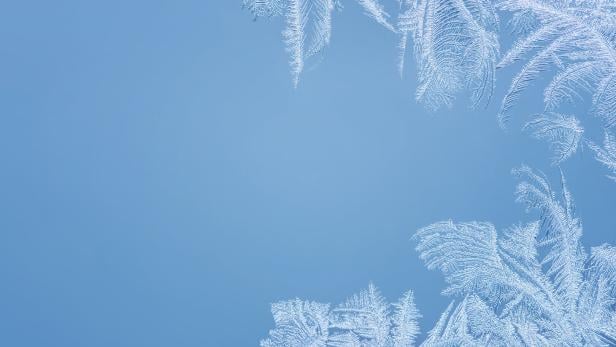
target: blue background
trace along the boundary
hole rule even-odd
[[[444,286],[440,273],[427,271],[416,255],[410,236],[418,228],[443,219],[492,221],[500,228],[531,219],[513,199],[515,183],[509,171],[523,162],[546,172],[558,187],[558,168],[549,166],[547,146],[521,133],[516,122],[505,132],[498,127],[495,113],[514,68],[499,72],[495,99],[487,110],[470,110],[464,97],[450,110],[428,112],[413,100],[416,76],[411,57],[403,81],[396,72],[397,38],[362,14],[355,2],[347,2],[344,12],[335,14],[332,44],[319,66],[302,75],[299,89],[293,90],[281,35],[281,18],[257,21],[235,1],[22,1],[4,2],[0,17],[0,346],[254,346],[273,326],[269,303],[297,296],[336,304],[373,281],[392,302],[410,287],[415,290],[423,334],[429,330],[450,299],[439,295]],[[562,165],[585,227],[585,246],[615,241],[616,185],[603,176],[606,172],[587,149]],[[541,102],[531,91],[513,116],[521,122],[527,114],[541,110]],[[581,113],[585,126],[593,122]]]

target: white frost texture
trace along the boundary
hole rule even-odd
[[[361,347],[396,347],[411,346],[419,332],[417,320],[420,316],[415,306],[412,292],[408,291],[395,304],[388,304],[374,285],[369,284],[368,288],[353,296],[335,308],[330,309],[330,305],[297,299],[279,302],[272,304],[272,312],[276,326],[269,334],[269,338],[261,341],[261,347],[299,347],[308,346],[313,347],[338,346]]]
[[[419,230],[414,236],[417,252],[428,268],[441,271],[448,285],[442,293],[454,299],[428,334],[422,346],[616,346],[616,247],[606,244],[591,248],[588,253],[581,244],[582,224],[576,216],[573,200],[562,177],[560,194],[556,193],[543,175],[525,167],[513,171],[521,180],[516,189],[517,200],[528,208],[539,212],[540,219],[524,225],[515,225],[499,234],[492,223],[475,221],[463,223],[448,221],[435,223]],[[412,292],[407,292],[396,304],[388,305],[374,286],[370,286],[332,310],[329,305],[296,299],[272,304],[276,328],[270,331],[270,337],[261,342],[262,347],[303,346],[412,346],[419,331],[417,320],[420,316],[413,300]]]
[[[506,87],[497,116],[500,125],[504,127],[509,124],[517,104],[531,85],[536,84],[543,88],[543,109],[527,123],[534,136],[548,142],[553,151],[552,163],[558,164],[576,152],[579,146],[586,144],[597,154],[597,159],[614,173],[616,152],[609,140],[614,138],[616,119],[616,2],[612,0],[388,0],[355,0],[367,15],[385,28],[384,34],[391,33],[399,38],[399,71],[403,73],[408,47],[412,47],[418,79],[415,99],[430,109],[452,106],[458,94],[468,94],[472,107],[487,106],[494,97],[497,69],[514,68],[515,75]],[[244,0],[244,5],[257,17],[286,16],[286,27],[283,34],[289,55],[293,83],[296,87],[307,60],[322,52],[331,42],[333,13],[342,9],[342,0]],[[596,117],[607,136],[603,144],[584,138],[579,120],[586,116]],[[591,105],[587,110],[561,118],[559,108],[565,103],[585,100]],[[512,36],[515,42],[504,50],[500,31],[506,31],[507,43]]]
[[[457,298],[443,314],[423,344],[430,346],[484,345],[497,346],[612,346],[616,344],[616,247],[605,245],[592,248],[589,255],[581,245],[582,225],[576,217],[573,201],[563,178],[560,198],[542,175],[525,166],[513,172],[524,179],[517,187],[516,193],[518,201],[539,212],[540,220],[523,225],[513,226],[499,235],[492,223],[480,222],[456,223],[448,221],[433,224],[418,231],[414,237],[418,241],[417,250],[429,269],[436,269],[442,271],[448,285],[443,293]]]
[[[357,0],[358,4],[368,16],[385,28],[384,35],[393,34],[399,38],[399,71],[403,75],[406,55],[413,55],[418,78],[415,99],[430,109],[452,107],[459,94],[467,94],[472,107],[487,106],[496,96],[496,72],[509,68],[513,76],[501,90],[498,123],[504,128],[521,115],[515,108],[533,96],[529,88],[540,88],[544,93],[537,103],[544,106],[522,122],[524,130],[535,138],[547,142],[552,152],[552,165],[559,165],[586,146],[610,172],[607,176],[616,182],[616,0],[399,0],[395,1]],[[582,223],[576,216],[573,200],[562,175],[559,194],[543,175],[526,167],[513,171],[521,180],[516,189],[517,201],[538,213],[540,219],[498,232],[492,223],[440,221],[415,232],[416,251],[427,267],[442,272],[448,286],[442,292],[454,299],[430,331],[422,345],[431,346],[616,346],[616,247],[606,244],[587,249],[581,245]],[[261,346],[412,346],[419,331],[417,321],[419,315],[409,291],[397,304],[387,305],[374,286],[332,310],[329,305],[297,300],[278,302],[271,307],[276,326]],[[257,17],[286,16],[284,37],[290,57],[293,82],[297,86],[306,61],[322,51],[331,42],[333,13],[343,8],[340,0],[244,0],[244,5]],[[582,120],[593,117],[604,136],[600,139],[588,138]],[[563,109],[568,102],[584,106]],[[508,40],[500,39],[505,29]]]

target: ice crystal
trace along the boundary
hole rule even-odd
[[[324,304],[297,299],[277,302],[272,305],[272,312],[276,326],[270,333],[268,338],[261,341],[261,346],[266,347],[333,346],[398,347],[412,346],[419,331],[417,319],[421,316],[415,306],[412,292],[408,291],[395,304],[388,304],[374,285],[369,283],[368,288],[354,295],[335,308],[331,309],[329,304]]]
[[[428,346],[455,345],[542,346],[565,345],[610,345],[616,343],[616,248],[608,245],[592,248],[589,257],[581,245],[582,225],[576,216],[573,201],[563,178],[561,198],[554,192],[545,177],[525,167],[514,172],[525,179],[517,185],[517,200],[540,213],[540,220],[521,226],[514,226],[499,236],[493,224],[484,222],[455,223],[451,221],[440,222],[421,229],[416,234],[417,250],[429,269],[438,269],[443,273],[448,285],[443,293],[458,298],[459,302],[453,302],[430,333],[424,344]]]

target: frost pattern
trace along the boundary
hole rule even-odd
[[[544,176],[526,167],[513,171],[524,180],[518,184],[516,192],[517,200],[531,209],[540,211],[540,220],[525,225],[512,227],[499,236],[491,223],[480,222],[456,223],[449,221],[436,223],[421,229],[414,236],[418,243],[417,250],[429,269],[439,269],[444,275],[448,286],[443,293],[456,297],[459,302],[452,302],[424,342],[425,346],[476,345],[515,346],[519,345],[542,346],[565,345],[612,345],[616,343],[616,247],[604,245],[591,249],[590,258],[580,243],[583,228],[575,213],[574,202],[562,178],[562,194],[558,197]]]
[[[321,52],[330,42],[332,27],[332,17],[335,9],[342,9],[342,4],[337,0],[244,0],[243,6],[247,8],[257,17],[266,17],[284,15],[286,19],[286,27],[283,33],[286,49],[290,56],[290,65],[293,82],[296,88],[306,61]],[[396,31],[393,26],[388,20],[389,15],[377,0],[357,0],[367,15],[392,32]]]
[[[493,96],[496,69],[521,64],[502,99],[498,120],[503,127],[509,123],[513,110],[526,90],[536,82],[547,79],[543,94],[544,109],[540,118],[531,121],[526,127],[536,137],[547,141],[554,152],[553,163],[558,164],[575,153],[580,144],[588,144],[597,154],[597,159],[613,171],[616,151],[606,143],[602,148],[582,137],[581,126],[574,121],[581,115],[570,115],[567,120],[555,116],[563,103],[588,97],[592,104],[588,113],[600,118],[607,137],[613,138],[616,121],[616,3],[612,0],[407,0],[389,1],[390,12],[379,0],[356,0],[367,15],[399,37],[399,72],[403,74],[406,52],[411,40],[419,79],[415,98],[431,109],[452,106],[458,94],[468,92],[473,107],[489,103]],[[338,0],[244,0],[244,5],[257,16],[283,15],[288,19],[284,35],[289,53],[293,82],[297,86],[306,61],[326,47],[330,43],[332,14],[335,8],[343,8]],[[509,18],[508,25],[516,40],[501,57],[498,33],[502,16]],[[548,128],[558,125],[558,130],[553,131]],[[397,18],[397,22],[392,22],[390,17]],[[397,15],[389,16],[397,10]]]
[[[561,173],[561,194],[554,191],[543,174],[524,166],[513,171],[521,180],[516,189],[516,199],[530,210],[539,211],[539,220],[523,225],[514,225],[499,235],[493,224],[486,222],[455,223],[451,221],[438,222],[418,230],[413,237],[417,242],[416,250],[429,269],[437,269],[442,272],[448,285],[442,293],[454,298],[429,333],[422,346],[609,346],[616,345],[616,247],[606,244],[591,248],[589,255],[581,244],[582,226],[575,213],[575,204]],[[303,346],[412,346],[419,331],[417,321],[420,316],[410,290],[396,304],[388,305],[375,286],[371,285],[332,310],[329,305],[295,299],[276,303],[271,306],[277,328],[270,331],[270,337],[260,342],[263,347]]]
[[[265,347],[284,346],[294,347],[305,346],[326,346],[326,342],[328,337],[328,318],[329,305],[295,299],[296,300],[283,301],[272,304],[272,312],[277,329],[270,331],[270,338],[261,342],[261,346]]]
[[[470,89],[474,107],[483,99],[490,99],[494,86],[496,61],[499,54],[499,45],[496,34],[498,19],[490,1],[484,0],[419,0],[415,2],[404,0],[407,8],[400,18],[398,25],[402,40],[400,47],[405,48],[409,32],[413,40],[418,69],[419,84],[416,94],[417,100],[425,103],[428,107],[436,109],[442,106],[451,106],[456,94],[465,89]],[[401,54],[401,67],[404,63],[404,49]]]
[[[606,131],[604,141],[603,147],[597,145],[591,142],[589,146],[595,151],[597,160],[609,168],[613,172],[613,176],[607,176],[616,182],[616,136]]]
[[[531,131],[535,138],[547,140],[554,154],[551,162],[555,165],[559,164],[575,153],[580,143],[584,131],[580,124],[579,120],[572,116],[552,112],[540,115],[533,120],[525,124],[524,129]]]
[[[369,284],[368,288],[354,295],[335,308],[330,310],[330,305],[296,299],[272,304],[272,313],[274,317],[276,328],[270,331],[268,338],[261,341],[261,347],[269,347],[332,346],[399,347],[412,346],[420,330],[417,321],[420,315],[414,303],[413,295],[411,291],[406,292],[398,302],[391,305],[387,303],[378,290],[373,284]]]
[[[544,90],[544,102],[548,111],[553,111],[563,102],[579,97],[583,91],[593,94],[594,113],[603,119],[606,127],[611,127],[616,121],[616,50],[616,7],[613,1],[593,0],[574,1],[568,0],[505,0],[498,4],[502,10],[520,13],[532,14],[532,20],[536,21],[534,30],[517,41],[502,59],[498,66],[504,67],[520,60],[527,60],[514,78],[502,104],[499,116],[504,123],[509,117],[509,111],[525,88],[545,70],[552,68],[557,72]]]
[[[256,17],[267,17],[279,15],[282,13],[285,0],[244,0],[243,5],[244,7],[249,9]]]
[[[386,12],[383,6],[376,0],[358,0],[358,2],[364,9],[367,15],[372,18],[378,23],[382,25],[389,30],[393,32],[397,32],[396,31],[391,23],[390,25],[389,19],[390,15]]]
[[[614,171],[614,160],[616,152],[609,142],[616,122],[616,2],[602,0],[504,0],[498,4],[499,9],[512,12],[519,18],[521,36],[499,62],[498,67],[504,67],[520,61],[525,62],[513,79],[508,91],[503,99],[498,118],[504,126],[510,118],[511,111],[526,88],[548,71],[554,72],[544,90],[545,113],[555,112],[565,102],[583,100],[585,95],[591,96],[592,104],[590,113],[600,118],[607,136],[603,149],[586,140],[597,154],[597,159]],[[575,126],[571,120],[569,130],[555,134],[542,133],[537,136],[550,142],[556,154],[553,162],[558,163],[570,156],[576,149],[565,144],[580,143],[580,138],[575,136]]]
[[[283,33],[287,49],[291,57],[290,63],[294,84],[296,87],[299,81],[299,76],[304,67],[304,60],[318,53],[329,44],[331,33],[331,23],[334,6],[333,0],[289,0],[288,9],[286,14],[287,28]]]

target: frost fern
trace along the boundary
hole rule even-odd
[[[494,72],[499,52],[499,45],[496,34],[498,19],[490,0],[419,0],[415,1],[405,0],[406,10],[401,14],[398,25],[401,36],[401,71],[404,64],[404,56],[409,33],[413,40],[419,80],[419,84],[416,94],[417,100],[434,109],[444,106],[451,106],[456,94],[464,90],[470,90],[472,102],[475,107],[484,99],[489,101],[493,91],[495,78]]]
[[[261,347],[347,346],[394,347],[413,346],[415,338],[419,333],[419,327],[417,321],[420,315],[414,304],[413,293],[408,290],[396,304],[388,304],[374,285],[369,284],[368,288],[354,295],[335,308],[330,309],[330,305],[296,299],[287,301],[282,301],[272,304],[272,313],[277,327],[269,332],[270,337],[261,341]]]
[[[553,164],[559,164],[576,152],[580,144],[586,144],[597,153],[597,159],[613,171],[616,152],[607,140],[602,147],[583,137],[577,116],[569,115],[566,119],[557,115],[562,104],[587,97],[592,105],[588,112],[601,120],[607,139],[613,138],[616,121],[616,4],[611,0],[398,0],[391,9],[398,8],[397,22],[393,22],[384,5],[376,0],[356,0],[367,15],[399,37],[399,71],[403,72],[408,45],[412,42],[419,83],[416,92],[416,99],[431,109],[452,106],[457,94],[467,92],[474,107],[490,102],[494,90],[496,69],[522,62],[502,99],[498,120],[504,127],[512,117],[512,112],[526,90],[543,77],[548,77],[543,93],[544,110],[526,125],[533,135],[548,142],[553,150]],[[333,9],[342,7],[338,0],[244,0],[244,5],[257,16],[285,15],[287,23],[284,38],[291,57],[290,62],[294,85],[298,83],[306,61],[324,49],[330,43]],[[504,55],[500,56],[499,31],[499,16],[510,17],[509,25],[516,40]]]
[[[554,153],[554,163],[558,163],[570,156],[575,151],[578,144],[588,142],[597,155],[598,160],[614,171],[612,159],[616,153],[610,146],[609,139],[616,123],[616,5],[613,1],[595,0],[572,1],[552,0],[505,0],[498,3],[498,9],[513,12],[515,17],[525,35],[518,39],[500,61],[499,68],[521,61],[525,62],[513,79],[507,93],[503,99],[499,115],[500,124],[506,124],[511,116],[511,111],[524,91],[536,80],[548,71],[553,73],[544,89],[544,114],[555,113],[563,103],[583,99],[585,95],[589,95],[592,102],[590,113],[600,118],[607,134],[604,149],[588,140],[580,142],[581,127],[575,126],[576,120],[571,117],[567,127],[562,127],[556,132],[535,134],[551,143]],[[547,125],[545,116],[530,123]]]
[[[429,269],[438,269],[443,273],[448,284],[444,294],[459,298],[443,314],[425,342],[426,346],[465,345],[487,345],[504,346],[521,345],[542,346],[565,345],[608,345],[616,343],[616,248],[608,245],[592,248],[590,258],[580,243],[583,228],[575,214],[573,201],[563,178],[560,198],[552,189],[545,177],[523,166],[514,173],[523,178],[516,190],[517,201],[540,213],[540,220],[521,226],[514,226],[499,235],[492,224],[483,222],[455,223],[448,221],[436,223],[419,230],[414,237],[418,242],[417,250]]]

